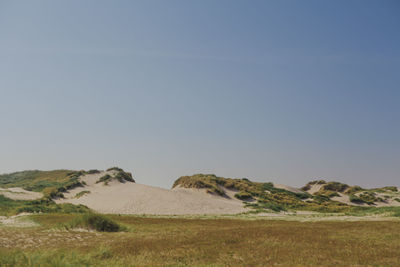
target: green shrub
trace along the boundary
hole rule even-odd
[[[386,187],[383,187],[383,189],[388,190],[394,192],[398,192],[398,188],[394,186],[390,186]]]
[[[45,198],[51,198],[49,199],[58,198],[63,198],[64,196],[62,192],[60,192],[58,188],[54,187],[46,187],[42,192]]]
[[[346,184],[341,183],[337,182],[330,182],[322,186],[322,189],[327,191],[342,192],[346,190],[346,189],[350,187]]]
[[[358,196],[354,195],[350,195],[349,197],[351,202],[359,204],[365,203],[370,205],[374,204],[374,202],[378,201],[374,193],[370,192],[364,192]]]
[[[250,193],[246,192],[242,192],[244,191],[237,193],[234,195],[237,199],[244,200],[250,200],[252,199],[252,195]]]
[[[346,194],[351,195],[361,191],[362,191],[366,190],[364,189],[359,186],[353,186],[349,188],[345,191]]]
[[[93,169],[88,171],[87,170],[87,174],[96,174],[100,173],[100,171],[95,169]]]
[[[309,184],[306,185],[300,188],[302,189],[300,190],[307,191],[311,189],[311,185]]]
[[[64,225],[67,229],[81,228],[103,232],[117,232],[125,230],[126,229],[111,219],[103,215],[92,213],[88,213],[76,218],[70,222]]]
[[[106,170],[109,171],[114,171],[112,170],[118,171],[122,171],[124,170],[118,167],[112,167]]]
[[[105,183],[111,180],[111,175],[107,174],[105,175],[101,177],[100,177],[98,181],[96,181],[96,185],[98,183],[105,182]]]
[[[118,171],[118,173],[114,176],[107,174],[101,177],[100,178],[96,183],[99,183],[104,182],[105,186],[106,185],[111,181],[113,180],[117,180],[120,182],[127,182],[125,181],[131,182],[135,182],[135,180],[133,178],[131,173],[126,172],[122,171]]]
[[[135,181],[132,176],[132,174],[127,172],[121,171],[119,171],[116,175],[115,177],[118,181],[123,182],[127,181],[131,182],[135,182]]]
[[[315,180],[313,181],[312,181],[308,183],[304,186],[301,189],[301,190],[306,191],[310,190],[312,185],[319,184],[326,184],[326,181],[324,180]]]
[[[354,203],[359,204],[364,204],[365,202],[359,197],[353,194],[349,196],[349,200]]]

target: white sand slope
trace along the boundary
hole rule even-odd
[[[368,204],[362,203],[354,203],[350,201],[350,197],[349,196],[342,193],[338,192],[339,196],[337,196],[331,197],[331,200],[340,202],[348,205],[355,206],[369,206]]]
[[[123,214],[146,214],[169,215],[204,214],[234,214],[246,211],[243,206],[243,202],[232,197],[228,198],[209,194],[202,190],[178,188],[170,190],[129,182],[121,183],[117,181],[110,182],[107,186],[102,183],[95,183],[99,178],[109,172],[103,172],[98,174],[86,175],[80,178],[88,184],[84,187],[76,188],[65,194],[65,198],[56,200],[57,203],[63,203],[82,204],[98,212],[104,213]],[[78,193],[83,191],[90,191],[90,192],[78,198],[74,197]],[[232,196],[236,192],[231,192],[225,189],[228,195]]]
[[[273,183],[273,185],[275,188],[282,189],[295,193],[304,193],[304,191],[300,190],[300,189],[285,185]]]
[[[23,189],[23,188],[16,187],[14,188],[0,188],[0,194],[8,198],[15,200],[34,200],[39,199],[43,196],[42,193],[29,191]]]
[[[312,194],[314,194],[320,190],[324,184],[315,184],[311,185],[311,186],[309,190],[307,190],[307,193]]]

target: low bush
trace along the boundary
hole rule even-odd
[[[394,186],[386,186],[388,187],[383,187],[383,189],[394,192],[398,192],[398,188]]]
[[[366,190],[364,189],[359,186],[353,186],[349,188],[345,191],[346,194],[351,195],[361,191],[362,191]]]
[[[70,222],[63,225],[64,227],[68,229],[81,228],[103,232],[117,232],[127,230],[122,226],[117,223],[111,219],[103,215],[92,213],[88,213],[74,219]]]
[[[341,183],[337,182],[330,182],[324,185],[323,185],[322,189],[328,191],[338,192],[342,192],[346,190],[346,189],[350,187],[346,184]]]
[[[237,193],[233,196],[236,197],[237,199],[244,200],[250,200],[252,199],[252,195],[250,193],[246,192],[242,192],[244,191]]]
[[[131,182],[135,182],[135,180],[133,178],[131,173],[122,171],[119,171],[116,175],[115,177],[118,181],[123,182],[127,181]]]
[[[354,203],[360,204],[364,203],[366,204],[373,205],[374,203],[374,202],[378,201],[374,193],[370,192],[364,192],[358,196],[354,195],[354,194],[349,196],[350,201]]]
[[[96,169],[93,169],[88,171],[87,170],[87,174],[95,174],[100,173],[100,171]]]
[[[135,180],[133,178],[131,173],[126,172],[122,171],[118,171],[118,173],[113,176],[109,174],[106,174],[99,179],[99,180],[95,182],[98,183],[104,182],[105,185],[107,185],[110,181],[115,180],[117,180],[122,183],[127,181],[130,182],[135,182]]]
[[[106,185],[111,179],[111,175],[107,174],[105,175],[101,177],[100,177],[98,181],[96,181],[96,185],[98,183],[104,182]]]
[[[107,171],[114,171],[112,170],[118,171],[122,171],[124,170],[118,167],[110,167],[112,168],[108,168]]]

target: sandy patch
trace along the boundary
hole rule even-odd
[[[337,196],[331,197],[331,200],[336,201],[347,204],[347,205],[358,206],[369,206],[368,204],[362,203],[359,204],[351,202],[349,196],[338,192],[339,196]]]
[[[22,213],[17,215],[8,217],[4,216],[0,216],[0,224],[1,226],[16,227],[34,227],[38,225],[34,222],[28,219],[27,215],[32,215],[28,213]]]
[[[14,188],[0,188],[0,194],[8,198],[15,200],[34,200],[39,199],[43,197],[42,193],[29,191],[25,190],[21,188],[16,187]]]
[[[300,189],[285,185],[279,184],[274,183],[273,185],[275,188],[282,189],[295,193],[304,193],[304,191],[300,190]]]

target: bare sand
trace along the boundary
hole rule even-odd
[[[310,194],[313,194],[317,192],[321,189],[324,184],[315,184],[311,185],[311,186],[309,190],[306,191]]]
[[[171,190],[140,184],[129,182],[122,183],[117,181],[110,182],[107,186],[102,183],[96,183],[100,177],[111,172],[103,172],[98,174],[85,175],[80,179],[86,182],[86,186],[73,189],[69,192],[64,194],[65,198],[56,200],[57,203],[63,203],[82,204],[100,213],[121,214],[177,215],[202,214],[236,214],[244,212],[248,210],[244,206],[243,202],[233,197],[236,192],[226,189],[227,197],[223,197],[207,193],[205,190],[178,188]],[[76,199],[76,194],[83,191],[90,191],[90,192]]]
[[[0,188],[0,194],[8,198],[15,200],[34,200],[39,199],[43,197],[42,193],[29,191],[25,190],[21,188],[16,187],[14,188]]]
[[[273,186],[276,188],[282,189],[295,193],[304,193],[304,191],[300,190],[300,189],[285,185],[279,184],[274,183]]]
[[[356,206],[369,206],[368,204],[364,203],[359,203],[359,204],[351,202],[349,196],[338,192],[339,196],[331,197],[331,200],[336,201],[347,204],[347,205]]]

